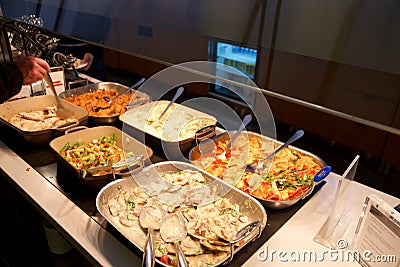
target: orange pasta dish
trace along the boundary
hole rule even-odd
[[[126,111],[126,107],[130,102],[138,97],[134,92],[126,93],[120,96],[113,101],[111,105],[107,102],[108,98],[110,100],[118,94],[117,90],[112,89],[108,90],[100,89],[95,91],[89,92],[76,96],[71,96],[66,98],[66,100],[87,110],[88,110],[90,116],[97,116],[101,117],[110,116],[116,116],[121,114]],[[99,106],[102,109],[96,110]],[[93,110],[95,107],[95,111]]]
[[[202,156],[193,163],[204,169],[211,174],[222,179],[235,186],[241,190],[263,200],[275,200],[279,201],[295,199],[303,195],[312,185],[314,177],[322,167],[313,157],[290,148],[285,148],[274,156],[273,160],[265,162],[263,168],[258,172],[254,173],[246,170],[246,166],[253,164],[257,165],[274,150],[275,142],[263,140],[260,136],[241,133],[230,148],[223,154],[226,148],[229,143],[229,139],[217,142],[212,152]]]

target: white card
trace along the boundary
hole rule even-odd
[[[54,86],[56,90],[57,94],[59,94],[65,91],[65,77],[63,68],[59,67],[54,67],[56,68],[51,68],[50,76],[52,79]],[[51,95],[53,94],[48,84],[45,81],[46,95]]]
[[[361,266],[376,267],[384,266],[387,267],[391,267],[400,266],[400,213],[377,196],[373,195],[371,196],[367,196],[364,206],[356,231],[354,242],[354,251],[358,251],[357,258]]]

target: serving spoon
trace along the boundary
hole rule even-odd
[[[47,71],[44,76],[44,79],[50,88],[56,100],[57,114],[57,116],[61,118],[62,119],[67,119],[73,117],[74,115],[73,111],[70,110],[64,106],[62,102],[58,96],[51,77],[49,73]]]
[[[103,109],[107,109],[110,108],[111,104],[119,97],[128,91],[129,91],[141,84],[145,81],[145,78],[141,78],[140,80],[133,85],[126,89],[118,93],[116,96],[111,99],[105,96],[103,99],[107,102],[108,105],[106,106],[102,106],[92,107],[92,110],[95,112],[97,112]]]
[[[242,122],[238,129],[234,135],[231,139],[224,151],[219,155],[216,157],[222,160],[225,160],[226,158],[226,151],[228,151],[236,139],[245,128],[250,122],[252,120],[252,116],[249,114],[244,117]]]
[[[163,240],[168,243],[174,243],[175,249],[176,250],[177,264],[178,267],[184,267],[188,266],[187,260],[180,246],[180,242],[184,240],[187,235],[187,231],[184,220],[181,214],[176,213],[172,213],[165,216],[164,217],[160,227],[160,234]]]
[[[161,114],[158,119],[159,121],[162,117],[170,107],[182,93],[183,93],[184,89],[183,87],[179,87],[176,92],[174,96],[167,106]]]
[[[147,236],[144,248],[144,252],[143,257],[142,266],[153,267],[155,263],[154,244],[153,231],[160,229],[161,223],[165,215],[164,211],[160,204],[155,203],[150,204],[152,205],[147,205],[143,207],[140,213],[139,218],[140,225],[147,230]]]
[[[270,159],[278,153],[283,149],[290,145],[292,143],[300,138],[304,135],[304,131],[303,130],[299,130],[295,132],[292,137],[291,137],[283,144],[270,154],[260,163],[256,165],[256,164],[247,165],[246,170],[252,172],[258,172],[263,169],[264,163]]]

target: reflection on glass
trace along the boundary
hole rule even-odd
[[[313,103],[375,122],[400,128],[400,114],[398,110],[400,95],[398,91],[400,68],[399,60],[400,48],[400,35],[396,32],[400,25],[398,18],[399,3],[395,1],[332,1],[323,5],[317,0],[299,1],[233,0],[228,4],[213,0],[171,2],[159,0],[149,2],[144,0],[132,1],[47,1],[38,3],[26,0],[7,1],[0,0],[3,16],[13,19],[33,14],[43,19],[43,27],[51,31],[78,38],[151,61],[168,65],[200,60],[209,60],[209,42],[216,39],[225,40],[227,44],[237,44],[239,48],[244,48],[244,54],[252,59],[257,47],[256,64],[234,60],[228,56],[222,63],[237,68],[253,79],[261,88],[287,96]],[[122,57],[121,67],[134,63],[125,63]],[[224,50],[222,42],[219,49]]]

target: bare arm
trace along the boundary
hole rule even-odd
[[[43,79],[44,75],[46,72],[50,72],[50,67],[47,62],[42,59],[34,57],[29,56],[27,57],[20,57],[15,59],[13,63],[14,64],[19,68],[23,76],[23,84],[26,85],[33,83],[39,80]]]

